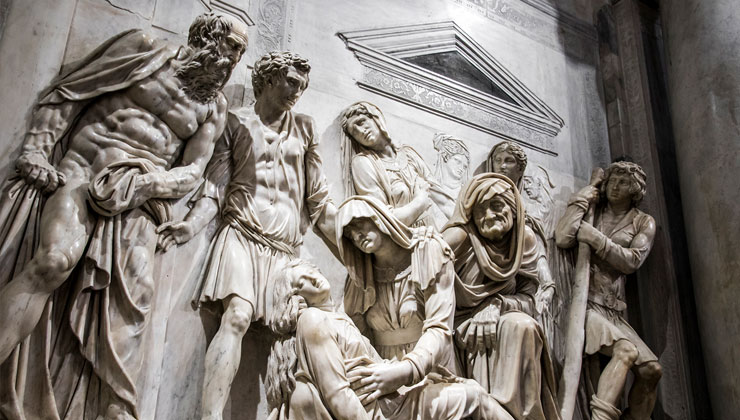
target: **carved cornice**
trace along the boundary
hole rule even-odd
[[[256,24],[249,15],[246,10],[232,3],[232,1],[224,0],[200,0],[210,11],[225,13],[238,19],[248,26],[253,26]]]
[[[364,66],[362,80],[358,83],[361,87],[416,107],[501,137],[516,141],[537,150],[554,155],[553,139],[560,131],[565,122],[558,115],[453,22],[440,22],[387,28],[339,32],[339,36]],[[453,51],[458,53],[477,68],[517,103],[510,103],[451,79],[403,60],[407,57]]]

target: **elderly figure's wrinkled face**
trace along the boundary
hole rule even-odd
[[[606,193],[608,201],[613,204],[620,204],[632,202],[632,180],[629,174],[615,172],[610,175],[607,182]]]
[[[498,195],[476,204],[473,208],[473,219],[479,233],[485,238],[491,241],[496,242],[501,241],[513,227],[514,223],[514,212],[501,196]]]
[[[286,69],[282,75],[278,75],[272,78],[266,85],[260,95],[264,95],[274,101],[279,109],[286,112],[290,110],[297,102],[304,92],[308,85],[308,74],[298,71],[295,67],[291,66]]]
[[[364,114],[355,114],[347,120],[347,132],[356,142],[372,150],[382,150],[386,145],[387,141],[375,121],[371,116]]]
[[[313,307],[318,306],[324,303],[329,299],[331,290],[329,282],[317,268],[310,265],[299,265],[291,270],[291,286],[296,292],[296,294],[304,298],[308,306]]]
[[[493,158],[493,172],[504,175],[513,181],[517,185],[523,174],[523,172],[515,156],[507,151],[499,151]]]
[[[344,236],[350,239],[357,248],[362,252],[368,254],[374,253],[381,249],[386,238],[385,234],[381,232],[372,220],[365,218],[357,218],[352,220],[344,229]]]

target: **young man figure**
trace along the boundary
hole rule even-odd
[[[253,320],[266,321],[270,312],[267,298],[271,292],[271,279],[289,261],[297,257],[297,250],[310,223],[315,223],[324,236],[333,241],[336,209],[330,200],[318,150],[318,137],[312,117],[290,111],[308,86],[310,66],[306,60],[290,52],[274,52],[261,57],[254,66],[252,80],[256,101],[253,108],[242,108],[231,112],[224,135],[218,143],[206,173],[206,181],[196,195],[194,207],[182,222],[163,225],[160,229],[160,245],[165,249],[175,243],[180,244],[190,239],[221,211],[222,224],[212,243],[206,263],[199,303],[206,305],[216,304],[223,313],[219,329],[209,346],[206,356],[206,371],[203,386],[202,419],[220,419],[240,362],[242,338]]]

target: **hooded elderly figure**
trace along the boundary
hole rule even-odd
[[[428,210],[432,203],[429,194],[430,184],[436,184],[427,165],[418,153],[410,146],[400,145],[393,141],[388,131],[384,116],[378,107],[368,102],[357,102],[344,110],[341,119],[342,134],[341,146],[346,196],[356,195],[371,196],[391,207],[396,217],[409,226],[434,226],[434,219]]]
[[[547,262],[532,230],[526,223],[520,195],[514,183],[507,177],[492,172],[474,176],[462,190],[454,213],[442,233],[456,255],[455,269],[458,275],[455,285],[457,308],[455,325],[458,360],[463,374],[478,381],[517,419],[559,420],[559,411],[555,402],[555,383],[553,370],[543,332],[535,320],[535,295],[540,281],[545,277],[541,273]]]
[[[344,296],[345,311],[371,341],[382,357],[407,362],[408,376],[402,386],[417,383],[438,364],[454,369],[454,353],[452,341],[452,325],[455,307],[454,298],[454,276],[453,254],[440,235],[431,228],[409,228],[395,216],[389,207],[373,197],[355,196],[349,198],[340,206],[337,218],[337,242],[341,258],[349,273]]]

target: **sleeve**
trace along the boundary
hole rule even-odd
[[[576,192],[571,198],[564,214],[559,220],[556,226],[555,233],[556,245],[561,248],[571,248],[577,244],[577,235],[580,224],[589,206],[588,200]]]
[[[437,364],[444,361],[446,356],[452,357],[453,348],[451,327],[454,316],[455,305],[454,284],[454,264],[450,259],[439,272],[435,282],[431,284],[423,291],[425,318],[422,328],[422,335],[412,351],[405,355],[402,360],[408,360],[413,366],[413,383],[418,383]]]
[[[326,327],[328,318],[317,309],[309,309],[302,314],[298,322],[296,334],[296,342],[299,353],[299,364],[309,374],[318,390],[321,397],[334,418],[351,420],[360,419],[370,419],[359,399],[350,386],[346,373],[343,355],[331,329]]]
[[[371,196],[378,199],[387,205],[391,204],[378,178],[380,176],[375,169],[369,157],[357,155],[352,160],[352,177],[355,190],[358,195]]]
[[[410,146],[404,146],[404,150],[415,168],[418,175],[423,178],[427,181],[433,184],[436,184],[436,182],[429,167],[421,156]]]
[[[630,274],[634,272],[641,266],[651,250],[655,233],[655,224],[654,220],[651,216],[644,214],[635,217],[641,219],[636,222],[637,228],[637,232],[628,247],[624,247],[614,242],[604,234],[599,247],[595,249],[595,254],[619,271],[626,274]]]
[[[308,134],[309,138],[304,163],[305,170],[306,188],[305,198],[309,216],[312,223],[315,223],[324,212],[327,206],[331,201],[329,194],[329,190],[326,179],[322,167],[322,159],[318,151],[319,143],[319,137],[316,131],[314,121],[308,117],[307,123],[308,125]]]
[[[235,120],[235,116],[229,113],[229,120],[224,130],[223,134],[216,143],[212,156],[206,168],[203,181],[190,200],[189,204],[193,204],[197,201],[203,198],[210,198],[218,202],[219,214],[223,211],[228,185],[230,181],[232,172],[232,145],[238,135],[238,125]]]

